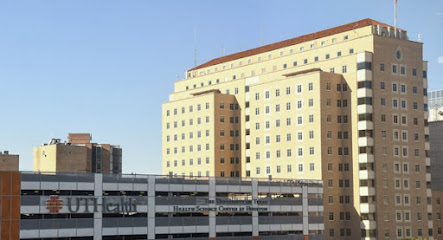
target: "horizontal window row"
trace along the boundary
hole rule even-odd
[[[295,149],[295,155],[299,157],[303,157],[304,155],[304,149],[303,147],[299,147]],[[270,160],[273,158],[270,150],[265,150],[264,153],[264,159],[269,160]],[[275,158],[279,158],[283,157],[282,150],[275,150]],[[315,155],[315,148],[313,147],[309,147],[309,152],[307,153],[311,156]],[[292,149],[286,149],[286,157],[292,157]],[[261,158],[261,152],[256,152],[255,155],[255,160],[260,160]]]
[[[264,123],[264,128],[265,130],[269,130],[271,127],[271,122],[270,120],[266,120]],[[298,125],[302,125],[303,123],[303,116],[297,116],[296,120],[297,120],[296,124]],[[314,115],[312,114],[308,116],[308,123],[313,123],[314,121]],[[286,126],[291,126],[292,124],[292,118],[286,118]],[[275,127],[277,127],[277,128],[281,126],[281,121],[282,120],[279,119],[275,120]],[[261,123],[257,122],[255,124],[255,130],[260,130],[260,124]]]
[[[169,171],[168,174],[168,175],[176,177],[180,176],[194,178],[206,177],[205,178],[212,176],[210,175],[210,171],[205,171],[207,172],[202,173],[202,171],[195,171],[197,172],[190,171],[188,175],[184,172],[183,172],[180,174],[176,173],[178,172]],[[203,175],[204,173],[204,177]]]
[[[350,180],[348,179],[339,179],[338,181],[337,179],[338,185],[338,187],[343,188],[349,188],[350,186]],[[332,179],[328,179],[327,182],[327,187],[334,187],[333,181]]]
[[[229,117],[229,123],[234,124],[234,123],[237,124],[239,123],[239,118],[238,116],[236,117]],[[219,118],[219,122],[221,123],[225,123],[225,116],[220,116]],[[179,125],[177,124],[180,122],[174,121],[173,124],[173,128],[178,128]],[[202,120],[199,116],[197,119],[197,123],[195,123],[199,125],[202,124]],[[181,127],[186,127],[186,120],[182,120],[181,123]],[[208,116],[206,116],[205,121],[205,123],[210,123],[210,117]],[[193,119],[189,119],[189,124],[191,127],[194,123],[194,121]],[[169,129],[171,128],[171,125],[168,121],[166,124],[166,128]]]
[[[300,94],[304,93],[303,92],[303,85],[301,84],[299,84],[295,86],[295,93]],[[271,91],[269,90],[264,90],[263,95],[265,100],[272,98],[271,97]],[[291,88],[292,87],[288,86],[285,88],[285,93],[286,95],[290,95],[291,93]],[[280,88],[276,88],[278,89],[275,89],[275,97],[280,97],[281,95]],[[308,83],[308,91],[313,91],[314,87],[312,82]],[[260,94],[259,92],[255,92],[255,99],[256,101],[260,100]]]
[[[349,221],[351,220],[351,216],[350,212],[340,212],[339,215],[339,220],[344,221]],[[329,212],[328,216],[328,220],[330,221],[334,221],[334,212]]]
[[[339,204],[350,204],[351,202],[351,197],[348,195],[340,195],[342,196],[338,196],[339,202]],[[327,197],[329,205],[330,204],[334,204],[334,197],[336,197],[331,195]],[[332,181],[331,178],[330,181]]]
[[[202,146],[206,147],[204,149],[205,151],[209,151],[210,149],[210,144],[208,143],[204,145],[198,144],[197,143],[196,147],[195,151],[199,152],[204,150],[203,149]],[[174,154],[178,154],[179,147],[174,147],[172,153]],[[181,153],[185,153],[186,151],[186,146],[181,146]],[[189,152],[194,152],[194,145],[190,145],[189,148]],[[171,154],[171,148],[166,148],[166,153],[167,155]]]
[[[338,171],[342,172],[346,172],[350,171],[350,164],[348,163],[339,163],[338,165],[337,163],[338,169]],[[333,163],[328,163],[327,168],[327,170],[331,172],[334,171]]]
[[[263,167],[264,171],[263,174],[269,175],[274,173],[277,174],[283,173],[282,170],[282,166],[280,165],[276,165],[275,168],[275,172],[272,171],[273,166],[269,166]],[[302,173],[305,171],[305,167],[304,163],[299,163],[295,165],[296,168],[294,172],[301,173]],[[308,168],[306,171],[312,172],[315,171],[315,163],[309,163]],[[286,165],[286,173],[291,173],[293,172],[292,165],[290,164],[288,165]],[[262,174],[261,170],[263,169],[260,167],[256,167],[255,170],[255,174],[258,175]]]
[[[335,230],[336,229],[332,228],[330,229],[329,230],[329,236],[332,237],[339,237],[337,236],[343,237],[347,237],[351,236],[351,229],[349,228],[340,228],[339,230],[339,234],[337,233],[336,235]]]
[[[304,137],[303,135],[303,131],[298,131],[296,135],[296,140],[299,141],[303,141]],[[264,144],[271,144],[271,138],[274,138],[270,136],[272,135],[268,135],[263,137],[264,141]],[[273,140],[277,143],[279,143],[283,141],[282,135],[278,134],[276,135],[275,136],[275,140]],[[292,141],[292,135],[291,133],[287,133],[286,136],[286,141],[288,142]],[[256,137],[255,139],[255,143],[256,145],[260,145],[261,143],[261,139],[260,137]],[[308,132],[309,136],[309,139],[313,139],[314,137],[314,131],[310,131]]]
[[[172,140],[175,141],[182,140],[186,140],[186,134],[184,133],[179,134],[181,135],[176,134],[172,135]],[[202,136],[202,131],[196,131],[196,136],[197,138],[201,138]],[[188,138],[191,139],[195,138],[194,137],[194,132],[189,132],[188,134]],[[209,137],[210,135],[210,130],[205,130],[205,137]],[[169,142],[171,141],[171,135],[166,135],[166,141]],[[232,129],[233,134],[235,134],[235,133]],[[180,139],[179,137],[180,135]]]
[[[273,53],[267,52],[262,55],[256,56],[256,61],[251,57],[246,60],[246,59],[239,60],[235,62],[225,63],[222,65],[217,65],[213,67],[199,70],[196,70],[187,72],[187,76],[188,78],[206,75],[207,74],[211,74],[211,68],[214,73],[219,71],[223,71],[228,69],[232,69],[236,67],[242,67],[242,66],[273,59],[296,53],[296,51],[301,52],[305,51],[305,46],[299,46],[299,49],[290,48],[285,55],[285,50],[279,50]],[[327,45],[327,41],[325,40],[318,44],[316,43],[311,43],[306,45],[306,49],[313,49],[316,47],[323,47]],[[337,43],[337,38],[334,37],[331,41],[331,45]],[[349,54],[354,54],[354,48],[349,48]],[[343,40],[345,41],[349,39],[348,35],[344,35]],[[337,55],[338,57],[342,56],[342,52],[338,50]],[[326,54],[324,59],[329,59],[331,54]]]
[[[196,107],[196,111],[201,111],[202,109],[202,104],[197,104]],[[194,110],[194,105],[190,105],[188,108],[189,113],[192,113]],[[177,115],[180,109],[175,108],[172,110],[173,114],[173,115]],[[208,101],[204,106],[207,111],[210,107],[210,105]],[[186,113],[186,107],[181,107],[181,113],[184,114]],[[171,114],[171,110],[166,110],[166,116],[170,116]]]
[[[202,165],[202,158],[196,158],[195,165]],[[179,163],[179,160],[173,160],[172,162],[172,166],[174,167],[178,167]],[[193,160],[192,158],[188,160],[188,165],[190,166],[194,166],[194,158]],[[204,163],[206,164],[210,164],[210,158],[208,157],[206,157]],[[182,159],[184,160],[181,160],[181,166],[186,166],[186,160]],[[171,161],[166,161],[166,167],[171,167]]]
[[[263,107],[264,111],[264,114],[271,114],[271,111],[273,111],[275,113],[281,112],[282,108],[282,105],[280,104],[275,104],[273,108],[274,110],[271,110],[272,106],[268,105],[267,105]],[[299,100],[297,101],[296,102],[296,109],[303,109],[303,100]],[[291,102],[287,102],[287,103],[283,105],[284,109],[288,111],[291,110]],[[308,106],[306,107],[313,107],[314,105],[314,100],[312,99],[308,99]],[[255,108],[255,115],[260,115],[260,107],[256,107],[258,108]]]

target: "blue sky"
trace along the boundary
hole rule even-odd
[[[197,60],[198,64],[219,56],[302,35],[369,17],[393,25],[393,0],[279,1],[115,1],[111,0],[77,1],[41,1],[1,0],[0,8],[0,151],[7,150],[20,156],[20,169],[32,170],[32,148],[48,141],[53,137],[66,139],[69,132],[92,132],[94,142],[117,144],[123,147],[123,172],[161,173],[161,104],[166,101],[176,79],[184,77],[184,71],[194,66],[194,32],[196,32]],[[424,43],[424,58],[429,61],[429,90],[443,89],[443,59],[439,61],[443,54],[443,0],[398,0],[398,27],[406,29],[411,40],[417,40],[417,34],[421,34],[421,38]]]

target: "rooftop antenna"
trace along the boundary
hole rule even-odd
[[[194,28],[194,67],[198,66],[197,65],[197,56],[196,41],[196,28]]]
[[[397,37],[397,0],[394,0],[394,29],[395,27],[394,35],[396,39]]]

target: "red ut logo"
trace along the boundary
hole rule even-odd
[[[60,199],[59,196],[55,195],[51,195],[49,200],[46,201],[46,209],[48,209],[49,210],[51,214],[55,214],[59,213],[59,212],[62,208],[63,204],[63,200]]]

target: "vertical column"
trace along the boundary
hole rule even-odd
[[[0,227],[0,239],[4,239],[19,240],[20,201],[20,172],[4,172],[0,171],[0,218],[1,222]]]
[[[426,174],[426,182],[427,190],[426,188],[427,204],[427,213],[432,216],[433,212],[432,205],[432,191],[431,186],[430,155],[429,132],[428,120],[429,114],[428,109],[430,106],[428,108],[424,107],[424,120],[425,124],[424,128],[425,136],[425,154],[426,160],[425,158]],[[425,96],[425,91],[427,92],[428,85],[427,74],[428,67],[427,66],[427,62],[423,62],[423,90],[424,88],[423,97],[423,103],[427,105],[428,101],[427,94]],[[434,239],[432,235],[433,233],[433,221],[431,217],[428,221],[428,228],[429,240],[433,240]]]
[[[258,215],[258,211],[253,211],[252,214],[252,232],[253,240],[258,240],[259,238],[259,226]],[[251,182],[252,184],[252,199],[258,199],[258,181],[255,177]],[[253,200],[252,202],[252,206],[253,208],[257,208],[258,206],[257,202]]]
[[[214,177],[210,177],[212,178],[209,178],[209,199],[211,203],[209,204],[209,208],[213,208],[216,207],[216,182]],[[216,218],[215,211],[209,211],[209,239],[211,240],[215,240],[216,238]]]
[[[375,186],[372,184],[375,178],[374,165],[374,143],[373,106],[373,92],[372,57],[372,53],[368,52],[362,52],[357,54],[357,77],[358,87],[357,92],[358,134],[358,163],[354,162],[354,174],[357,174],[359,180],[364,180],[368,182],[368,186],[362,187],[354,183],[354,192],[359,194],[354,194],[354,202],[360,204],[360,214],[367,216],[366,220],[361,220],[360,229],[364,231],[366,235],[362,235],[362,238],[367,238],[375,235],[376,225],[376,220],[375,215],[376,211],[375,198]],[[368,203],[360,203],[360,196],[368,197]],[[360,170],[360,166],[365,166],[365,170]],[[360,149],[365,150],[360,152]]]
[[[156,215],[155,208],[155,190],[156,192],[155,185],[155,176],[150,175],[148,178],[148,227],[148,239],[155,239],[155,213]]]
[[[303,185],[302,188],[302,198],[303,216],[303,230],[304,240],[310,239],[309,238],[309,221],[308,202],[308,189],[307,185]]]
[[[102,199],[103,193],[103,175],[99,173],[95,173],[97,174],[94,174],[94,196],[97,200],[98,207],[99,206],[103,204],[103,197]],[[94,228],[93,239],[96,240],[101,240],[102,238],[102,232],[103,226],[102,222],[103,218],[103,212],[101,211],[97,211],[99,212],[94,212]]]

